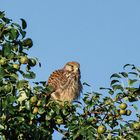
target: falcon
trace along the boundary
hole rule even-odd
[[[53,92],[51,94],[51,98],[57,101],[65,102],[66,101],[71,102],[79,98],[81,91],[82,93],[82,85],[80,80],[81,76],[80,71],[80,64],[77,62],[73,61],[65,64],[65,66],[61,69],[54,71],[50,76],[47,83],[47,86],[49,86],[53,88]]]

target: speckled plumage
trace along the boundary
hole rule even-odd
[[[47,85],[52,87],[54,88],[54,92],[51,95],[51,97],[55,100],[62,101],[62,102],[66,101],[71,102],[76,99],[80,96],[80,92],[82,91],[82,85],[80,81],[80,64],[77,62],[68,62],[62,69],[54,71],[50,76],[48,80],[48,81]]]

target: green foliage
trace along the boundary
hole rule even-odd
[[[85,93],[81,102],[75,102],[72,104],[65,102],[64,105],[59,104],[50,99],[50,95],[53,90],[52,86],[47,88],[44,81],[38,82],[34,82],[34,85],[30,86],[30,79],[35,79],[35,74],[31,69],[38,64],[41,65],[36,58],[30,58],[26,52],[34,45],[30,38],[26,38],[26,30],[27,24],[25,20],[21,18],[21,25],[12,22],[12,20],[5,17],[5,12],[0,12],[0,83],[0,139],[4,140],[9,139],[21,140],[22,139],[28,139],[39,140],[37,139],[51,140],[54,130],[59,132],[63,135],[62,139],[77,140],[86,140],[99,139],[118,140],[140,139],[140,117],[138,110],[137,103],[139,102],[140,94],[139,82],[140,74],[140,69],[130,64],[125,64],[123,72],[113,74],[111,77],[110,87],[100,87],[101,94],[94,91]],[[133,121],[131,115],[131,114],[136,115]],[[90,86],[85,81],[84,86]]]

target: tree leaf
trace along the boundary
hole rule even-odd
[[[22,37],[22,40],[26,35],[26,31],[24,31],[21,29],[19,29],[20,33]]]
[[[20,29],[21,28],[19,24],[15,23],[11,23],[11,26],[15,28]]]
[[[123,70],[124,69],[129,66],[134,66],[131,64],[127,64],[123,66]]]
[[[0,79],[1,79],[5,76],[5,72],[3,67],[1,65],[0,68]]]
[[[25,20],[21,18],[20,20],[22,21],[22,29],[26,29],[27,25],[27,24]]]
[[[119,90],[123,91],[123,87],[122,86],[117,84],[118,85],[113,85],[112,87],[114,91]]]
[[[111,90],[111,88],[100,87],[100,90]]]
[[[22,89],[20,88],[28,87],[28,81],[26,80],[21,80],[17,82],[17,89]]]
[[[4,129],[4,126],[0,124],[0,131]]]
[[[112,94],[113,96],[114,92],[113,90],[109,90],[108,92],[111,96]]]
[[[112,86],[112,85],[121,81],[118,80],[112,80],[110,85]]]
[[[39,67],[41,67],[41,63],[39,61],[38,65],[39,63]]]
[[[30,79],[34,79],[36,76],[36,74],[34,72],[30,71],[26,72],[28,73],[24,73],[22,74],[24,78]]]
[[[119,74],[115,73],[111,75],[110,79],[113,78],[121,78],[121,76]]]
[[[33,42],[32,39],[28,38],[24,39],[26,40],[23,40],[22,44],[23,46],[31,48],[33,46]]]
[[[7,24],[9,24],[12,20],[4,17],[1,19]]]
[[[12,40],[17,39],[19,35],[18,31],[16,30],[18,29],[11,28],[10,31],[9,39]]]
[[[29,110],[31,109],[31,105],[30,101],[26,101],[25,103],[25,107],[28,111]]]
[[[140,74],[140,69],[138,68],[136,68],[137,72],[139,72]]]
[[[128,76],[129,75],[125,72],[120,72],[119,75],[120,73],[123,77],[127,78]]]
[[[137,76],[138,76],[138,73],[134,72],[130,72],[127,74],[131,74]]]
[[[11,104],[14,102],[15,102],[16,98],[17,97],[11,95],[7,97],[8,103]]]
[[[139,80],[136,79],[128,79],[128,86],[134,86],[132,85]]]
[[[89,86],[90,88],[90,85],[88,83],[84,82],[83,81],[83,85]]]
[[[140,133],[139,132],[135,132],[134,135],[135,136],[137,140],[140,140]]]
[[[19,116],[20,117],[15,117],[17,118],[19,122],[24,122],[26,120],[24,118]]]
[[[0,11],[0,18],[3,18],[5,15],[4,11]]]
[[[2,52],[3,50],[3,55],[5,56],[9,56],[7,55],[11,54],[11,48],[10,43],[6,43],[3,45],[3,49]]]

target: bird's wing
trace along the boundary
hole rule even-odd
[[[67,84],[67,78],[65,74],[64,75],[64,70],[62,69],[60,70],[54,71],[50,76],[48,80],[48,81],[47,85],[50,86],[51,86],[55,89],[53,90],[57,90],[58,88],[62,88],[63,86],[63,84],[64,86],[66,82]]]

